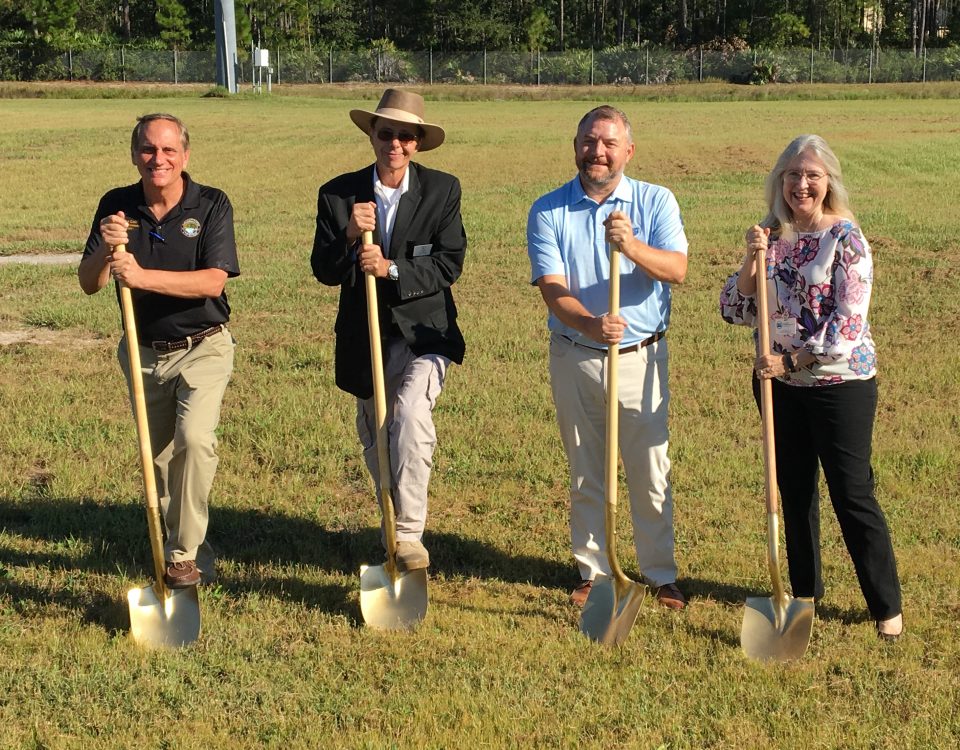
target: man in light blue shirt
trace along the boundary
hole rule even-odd
[[[561,435],[571,471],[571,540],[581,579],[570,600],[582,607],[597,573],[609,575],[604,525],[605,373],[606,348],[615,343],[620,345],[620,450],[627,476],[638,564],[662,605],[680,610],[687,604],[676,583],[667,418],[669,400],[666,333],[670,315],[670,284],[683,282],[687,268],[687,242],[676,198],[668,189],[626,177],[623,173],[635,150],[629,121],[623,112],[607,105],[590,110],[581,120],[574,143],[578,175],[572,181],[537,200],[530,211],[526,235],[533,279],[549,309],[551,383]],[[620,315],[608,315],[611,242],[620,248]]]

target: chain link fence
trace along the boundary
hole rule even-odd
[[[727,52],[700,50],[678,51],[657,47],[556,52],[469,52],[440,54],[426,51],[371,50],[367,52],[271,49],[271,75],[274,83],[402,83],[411,84],[638,85],[706,81],[723,81],[737,83],[872,83],[946,81],[960,80],[960,48],[926,49],[919,53],[908,50],[860,49],[759,49]],[[22,45],[0,46],[0,80],[55,81],[75,80],[184,83],[215,83],[215,51],[163,51],[123,47],[44,54]],[[249,62],[241,64],[241,84],[255,80]]]

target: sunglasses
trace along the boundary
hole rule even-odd
[[[376,137],[381,141],[386,142],[390,142],[396,139],[403,143],[408,143],[419,140],[419,135],[405,131],[396,132],[388,128],[381,128],[376,131]]]

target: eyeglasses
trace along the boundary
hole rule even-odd
[[[396,139],[403,143],[408,143],[419,140],[419,136],[407,131],[401,131],[397,132],[388,128],[381,128],[376,131],[376,136],[380,141],[387,142],[391,142]]]
[[[795,171],[789,171],[785,173],[785,178],[788,182],[795,183],[800,183],[805,177],[809,184],[817,184],[826,177],[825,173],[808,171],[807,172]]]

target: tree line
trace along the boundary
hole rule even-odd
[[[238,48],[245,50],[253,44],[270,49],[367,49],[373,47],[444,52],[486,50],[554,51],[650,45],[718,50],[812,46],[818,49],[882,47],[920,51],[924,48],[960,45],[960,0],[614,0],[250,0],[235,0]],[[213,47],[215,0],[0,0],[0,42],[68,49],[121,44],[160,49],[201,49]]]

